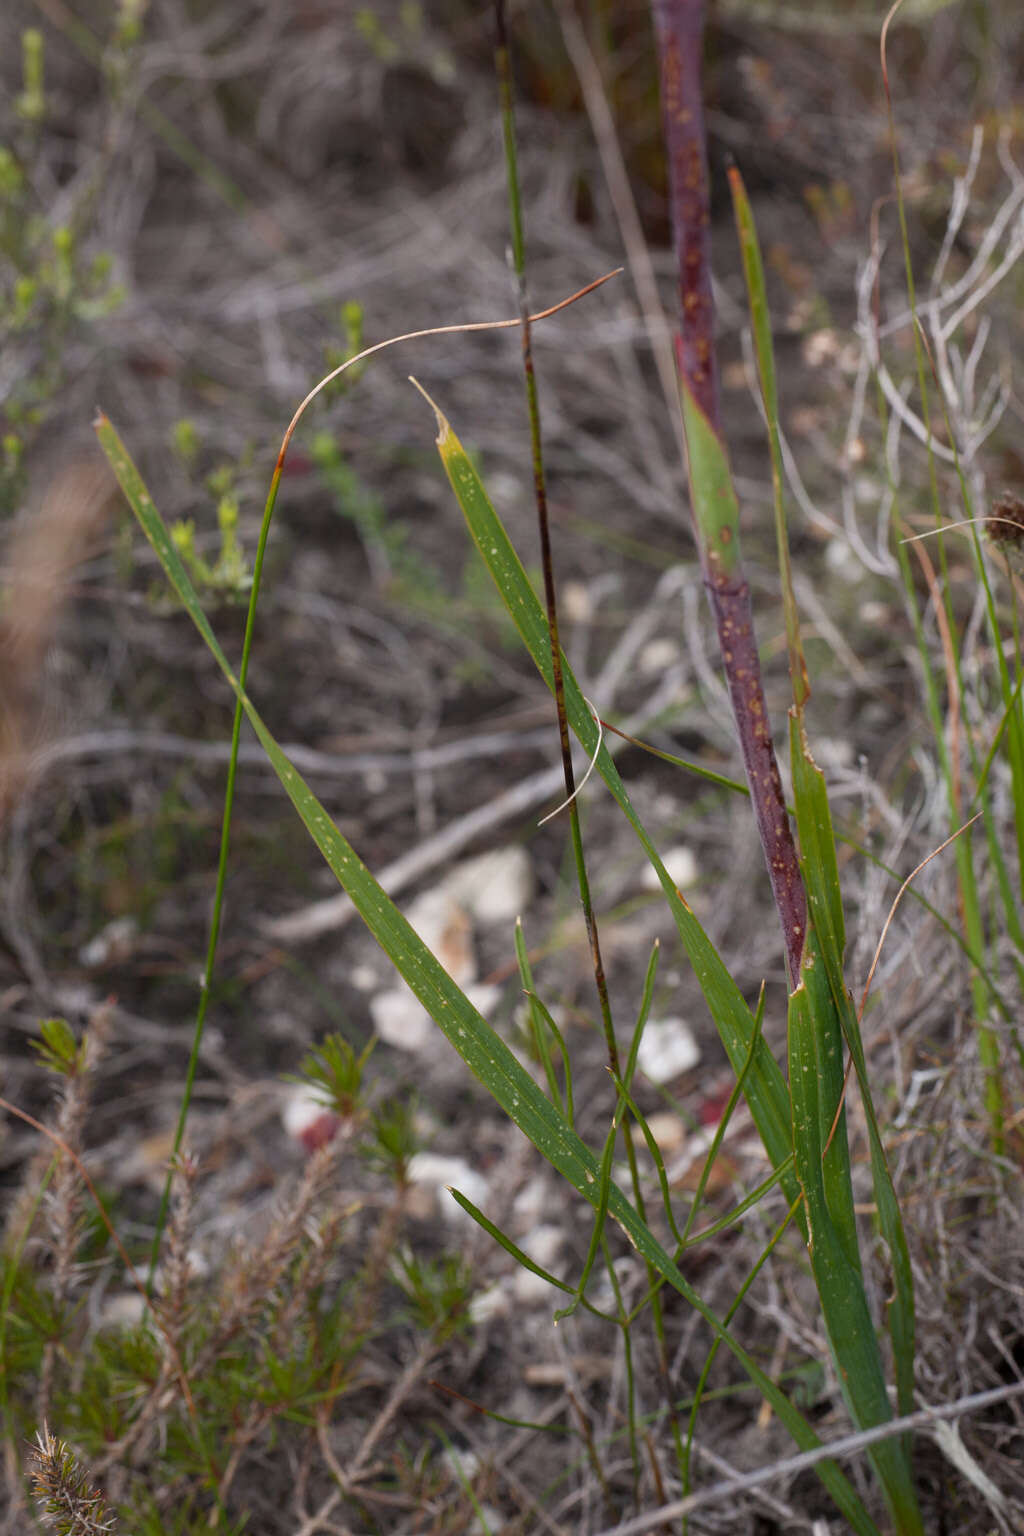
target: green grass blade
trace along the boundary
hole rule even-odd
[[[555,1322],[560,1321],[571,1315],[584,1298],[587,1285],[599,1252],[605,1252],[605,1230],[612,1184],[612,1161],[619,1128],[620,1109],[617,1105],[611,1128],[607,1135],[600,1163],[596,1215],[588,1247],[580,1277],[575,1286],[573,1302],[555,1314]]]
[[[812,913],[822,915],[823,927],[818,932],[822,961],[837,1018],[853,1061],[868,1128],[874,1192],[879,1228],[888,1247],[893,1271],[893,1291],[888,1318],[896,1372],[898,1413],[905,1414],[913,1410],[914,1308],[913,1284],[908,1245],[875,1110],[857,1017],[844,978],[842,964],[845,938],[829,806],[824,777],[809,755],[801,727],[794,721],[791,746],[801,846],[814,850],[813,861],[808,855],[805,876]]]
[[[150,495],[110,423],[104,416],[97,425],[98,436],[133,510],[188,613],[242,704],[246,715],[292,803],[323,856],[379,944],[471,1071],[546,1159],[593,1208],[598,1208],[600,1168],[594,1155],[559,1114],[507,1046],[479,1014],[387,896],[284,753],[239,685],[214,635]],[[822,1444],[810,1425],[727,1329],[691,1285],[616,1184],[608,1184],[607,1210],[637,1252],[698,1312],[718,1339],[729,1348],[802,1450]],[[835,1463],[823,1460],[815,1469],[853,1530],[864,1536],[879,1536],[878,1530],[851,1484]]]
[[[524,995],[527,1001],[529,1032],[537,1058],[543,1066],[551,1100],[564,1113],[570,1124],[574,1123],[569,1062],[561,1037],[548,1010],[544,1008],[535,992],[531,968],[525,942],[521,917],[517,917],[514,929],[514,946]],[[561,1052],[566,1079],[566,1096],[561,1093],[556,1076],[548,1039],[548,1027],[552,1030]]]
[[[488,1236],[511,1256],[519,1267],[541,1278],[553,1287],[571,1295],[575,1292],[576,1287],[558,1278],[535,1262],[500,1228],[487,1217],[471,1200],[455,1188],[451,1188],[450,1192],[455,1201]],[[602,1312],[597,1315],[606,1316]]]
[[[791,754],[798,827],[811,920],[808,951],[799,988],[790,1001],[790,1079],[793,1101],[795,1157],[806,1200],[812,1262],[829,1334],[847,1401],[859,1428],[891,1418],[881,1358],[863,1286],[850,1175],[844,1108],[836,1115],[843,1089],[843,1039],[850,1049],[868,1127],[873,1183],[879,1228],[887,1244],[893,1273],[893,1293],[888,1312],[900,1414],[912,1408],[914,1337],[913,1281],[905,1233],[873,1104],[859,1028],[842,970],[845,935],[834,842],[824,777],[811,758],[798,714],[793,712]],[[872,1458],[901,1532],[921,1530],[910,1474],[908,1449],[903,1441],[885,1441]]]
[[[630,801],[608,749],[598,741],[598,729],[569,664],[563,656],[563,674],[568,722],[587,754],[596,757],[596,767],[632,827],[656,873],[734,1071],[742,1073],[756,1032],[754,1018],[734,981],[685,900],[677,890]],[[534,662],[549,688],[553,687],[549,637],[544,612],[473,465],[445,417],[434,407],[438,425],[438,446],[442,461],[475,543]],[[791,1153],[791,1132],[788,1092],[781,1070],[762,1038],[758,1041],[747,1079],[747,1100],[773,1166],[782,1167]],[[796,1182],[790,1179],[785,1190],[790,1201],[796,1196]]]
[[[633,1116],[640,1130],[655,1169],[662,1201],[663,1213],[679,1254],[685,1245],[683,1237],[675,1221],[667,1172],[662,1153],[645,1117],[623,1081],[619,1079],[614,1079],[615,1086],[622,1100]],[[641,1310],[652,1296],[649,1290],[640,1308],[634,1310]]]
[[[743,262],[756,359],[769,442],[777,543],[794,701],[799,708],[805,703],[810,693],[791,572],[783,495],[783,465],[773,344],[762,257],[751,207],[738,168],[731,167],[728,173]]]
[[[688,1421],[683,1462],[682,1489],[686,1495],[691,1489],[690,1468],[698,1412],[705,1393],[707,1382],[721,1343],[716,1339],[712,1343],[695,1389]],[[771,1255],[796,1213],[798,1203],[794,1202],[746,1277],[726,1314],[726,1323],[730,1322],[739,1309],[766,1261]],[[689,1523],[684,1519],[684,1531],[689,1531]]]
[[[892,1417],[879,1348],[859,1262],[851,1262],[848,1231],[834,1220],[834,1212],[843,1220],[845,1199],[836,1200],[837,1175],[823,1164],[822,1124],[831,1120],[837,1101],[823,1096],[820,1072],[823,1055],[832,1051],[839,1024],[826,1036],[820,1009],[814,1006],[804,978],[791,995],[789,1026],[795,1160],[803,1192],[809,1235],[808,1250],[830,1345],[843,1395],[856,1426],[860,1429],[887,1422]],[[868,1449],[900,1536],[924,1536],[903,1441],[896,1437]],[[821,964],[812,930],[809,937],[806,967]],[[833,1149],[846,1135],[841,1124],[832,1140]]]
[[[686,1244],[703,1201],[714,1165],[719,1155],[730,1124],[755,1058],[762,1031],[765,1000],[765,988],[762,982],[754,1024],[755,1032],[751,1042],[746,1061],[738,1074],[723,1111],[719,1118],[702,1170],[696,1185],[684,1229],[683,1243]]]
[[[541,998],[535,993],[528,993],[527,999],[533,1011],[533,1015],[543,1023],[554,1039],[561,1056],[565,1080],[565,1091],[563,1096],[558,1093],[556,1081],[553,1102],[557,1105],[561,1099],[562,1111],[570,1126],[575,1126],[575,1112],[572,1081],[571,1058],[563,1036],[553,1016]]]
[[[638,1015],[621,1081],[627,1093],[632,1085],[644,1030],[648,1020],[653,1002],[653,994],[660,953],[660,942],[655,940],[646,972]]]

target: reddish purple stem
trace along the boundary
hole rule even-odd
[[[669,172],[672,227],[678,261],[681,297],[681,319],[676,341],[677,364],[705,415],[718,428],[719,418],[710,251],[710,206],[701,84],[701,65],[704,19],[704,0],[652,0],[659,59],[663,125]]]
[[[722,441],[718,396],[710,251],[710,202],[701,85],[704,0],[652,0],[659,59],[664,132],[668,159],[672,223],[679,273],[682,315],[675,348],[681,381]],[[784,935],[790,983],[796,985],[806,929],[806,898],[780,778],[763,691],[749,591],[738,557],[727,572],[714,561],[698,526],[697,532],[705,583],[714,615],[756,821]]]

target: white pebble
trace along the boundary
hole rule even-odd
[[[686,1138],[686,1128],[679,1115],[670,1111],[658,1111],[647,1116],[647,1125],[656,1143],[663,1154],[671,1154],[678,1150],[683,1144]]]
[[[420,1151],[411,1158],[408,1170],[410,1182],[434,1191],[437,1210],[447,1222],[453,1225],[471,1223],[472,1219],[451,1196],[448,1187],[455,1187],[478,1208],[483,1209],[490,1195],[489,1181],[461,1158]]]
[[[425,1050],[435,1037],[436,1027],[415,996],[405,988],[398,988],[379,993],[370,1000],[369,1007],[375,1031],[382,1041],[396,1049],[416,1054]]]
[[[694,885],[699,877],[699,867],[692,849],[686,845],[678,845],[669,849],[661,858],[669,875],[677,889],[684,890]],[[644,867],[640,882],[645,890],[661,890],[659,878],[653,866],[648,863]]]
[[[139,930],[138,921],[130,915],[112,920],[79,951],[79,960],[82,965],[93,968],[125,960],[133,953]]]
[[[667,637],[661,637],[650,640],[641,650],[638,657],[638,669],[643,676],[657,676],[667,671],[680,661],[680,648],[677,642]]]
[[[512,921],[528,908],[533,892],[533,871],[529,853],[519,845],[508,845],[462,862],[454,867],[444,879],[442,888],[452,900],[465,908],[479,925],[497,924]]]
[[[422,940],[458,984],[463,987],[476,979],[477,969],[472,942],[472,927],[469,914],[444,884],[418,895],[405,911],[406,918]]]
[[[639,1045],[638,1064],[651,1083],[660,1086],[672,1081],[697,1065],[701,1057],[700,1049],[690,1027],[680,1018],[669,1018],[648,1022]]]

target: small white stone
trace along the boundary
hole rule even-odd
[[[834,329],[824,328],[810,334],[804,339],[801,350],[804,363],[809,367],[816,368],[835,361],[839,353],[840,345],[839,335]]]
[[[489,495],[495,505],[499,503],[513,504],[522,499],[525,493],[523,481],[517,476],[507,471],[496,469],[487,471],[487,487]]]
[[[503,989],[496,984],[479,982],[464,988],[466,998],[478,1012],[486,1019],[489,1014],[497,1005],[501,998]]]
[[[561,1228],[551,1223],[541,1223],[532,1229],[520,1245],[524,1251],[536,1264],[554,1274],[558,1275],[557,1262],[564,1246],[564,1234]],[[553,1289],[548,1281],[529,1270],[518,1268],[512,1278],[512,1289],[516,1299],[522,1302],[542,1301],[550,1299]]]
[[[469,1315],[474,1324],[484,1324],[492,1320],[507,1316],[510,1310],[509,1297],[503,1285],[496,1284],[483,1291],[475,1293],[469,1304]]]
[[[513,1209],[520,1230],[538,1223],[543,1212],[551,1205],[551,1190],[543,1177],[535,1177],[523,1185],[514,1198]]]
[[[476,979],[477,969],[472,942],[471,920],[467,911],[454,897],[450,889],[443,884],[418,895],[406,910],[407,920],[456,983],[463,987]]]
[[[369,1007],[375,1031],[382,1041],[396,1049],[416,1054],[424,1050],[435,1040],[436,1027],[415,996],[405,988],[398,988],[379,993],[370,1000]]]
[[[824,554],[825,564],[829,570],[849,580],[861,580],[865,574],[864,568],[855,555],[849,543],[843,538],[831,538],[826,546]]]
[[[414,1154],[409,1164],[408,1173],[410,1182],[433,1190],[437,1209],[445,1221],[453,1225],[472,1223],[472,1219],[449,1194],[449,1187],[454,1187],[481,1210],[489,1198],[490,1190],[488,1181],[462,1158],[425,1152]]]
[[[660,1086],[672,1081],[697,1065],[701,1056],[700,1049],[690,1027],[681,1018],[668,1018],[656,1021],[648,1021],[639,1046],[638,1064],[651,1083]]]
[[[861,505],[868,506],[875,506],[879,503],[882,493],[882,488],[877,479],[869,474],[862,474],[857,476],[854,485],[854,493],[856,501]]]
[[[661,637],[650,640],[641,650],[638,657],[638,669],[643,676],[658,676],[667,671],[680,660],[680,648],[677,642],[667,637]]]
[[[564,1245],[564,1233],[560,1226],[549,1223],[541,1223],[532,1230],[521,1245],[530,1258],[541,1267],[554,1272],[554,1266]]]
[[[131,1329],[140,1325],[147,1311],[147,1302],[145,1297],[134,1292],[121,1292],[106,1299],[103,1305],[100,1321],[101,1326],[117,1329]]]
[[[80,950],[78,957],[81,964],[90,968],[102,966],[129,958],[134,949],[139,930],[138,920],[131,916],[124,916],[111,921]]]
[[[475,922],[482,926],[512,921],[527,909],[532,897],[534,884],[532,863],[526,849],[517,845],[508,845],[462,862],[451,870],[442,883],[442,888],[453,902],[465,908]]]
[[[304,1083],[293,1087],[288,1093],[284,1101],[281,1113],[282,1124],[287,1134],[298,1140],[306,1130],[328,1108],[322,1096],[315,1094],[311,1088]]]
[[[589,590],[583,583],[576,581],[569,581],[564,584],[559,597],[559,604],[567,620],[573,623],[586,623],[592,619],[594,610],[592,598]]]
[[[442,1453],[441,1461],[447,1468],[452,1479],[458,1481],[470,1481],[477,1475],[481,1464],[479,1456],[471,1450],[449,1447]]]
[[[860,370],[862,359],[861,343],[854,339],[841,348],[837,361],[840,372],[847,376],[855,376]]]
[[[658,1111],[647,1116],[647,1125],[655,1141],[663,1155],[674,1153],[682,1146],[686,1138],[686,1128],[679,1115],[669,1111]]]
[[[566,1295],[560,1289],[553,1286],[542,1277],[529,1270],[517,1268],[512,1280],[512,1293],[519,1304],[548,1303]]]
[[[355,966],[349,973],[349,980],[352,986],[361,991],[372,991],[378,984],[380,978],[372,965],[364,964]]]
[[[661,858],[669,875],[677,889],[684,890],[694,885],[699,877],[699,869],[696,858],[691,848],[685,845],[678,845],[669,849]],[[644,889],[657,891],[662,888],[654,867],[648,863],[644,866],[641,878],[641,884]]]

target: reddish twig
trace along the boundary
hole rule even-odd
[[[670,203],[680,286],[680,327],[675,346],[681,386],[689,412],[698,411],[719,441],[723,441],[718,398],[710,253],[710,204],[700,72],[704,18],[703,0],[652,0],[659,59],[664,134],[668,158]],[[716,623],[742,755],[774,897],[784,934],[790,982],[796,984],[806,929],[806,898],[793,835],[786,808],[763,691],[749,592],[732,529],[719,524],[715,538],[701,523],[691,469],[691,497],[704,577]]]

